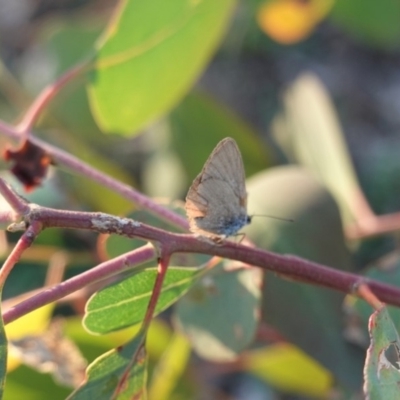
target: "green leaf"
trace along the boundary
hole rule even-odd
[[[171,114],[170,119],[173,143],[174,147],[178,153],[187,174],[192,179],[200,172],[207,158],[217,143],[225,137],[230,136],[236,140],[241,151],[247,175],[251,175],[271,165],[271,158],[270,151],[262,143],[253,130],[243,120],[207,95],[198,93],[190,93]]]
[[[227,361],[233,359],[250,344],[254,337],[258,324],[260,293],[259,269],[240,269],[229,272],[221,269],[219,271],[208,274],[192,288],[188,294],[178,302],[176,309],[176,317],[175,321],[191,342],[193,347],[200,356],[215,361]]]
[[[400,46],[400,24],[398,23],[400,19],[400,4],[398,1],[386,0],[354,0],[350,1],[344,0],[336,0],[330,17],[338,24],[344,27],[350,34],[372,46],[385,49],[398,49]]]
[[[255,214],[250,224],[243,230],[259,247],[279,252],[294,254],[345,270],[352,270],[350,255],[345,242],[339,210],[330,193],[306,169],[296,166],[284,166],[269,169],[253,176],[247,180],[248,202],[248,211],[250,215]],[[282,221],[267,217],[269,215],[293,220],[293,222]]]
[[[69,400],[114,399],[118,400],[133,399],[146,399],[147,365],[147,355],[144,347],[145,333],[140,332],[137,336],[125,345],[109,352],[100,357],[91,364],[87,370],[87,380],[84,384],[68,397]],[[123,384],[119,386],[121,379],[124,379]]]
[[[285,341],[281,341],[264,347],[258,347],[247,352],[244,356],[242,361],[245,370],[252,373],[263,380],[268,384],[275,388],[279,388],[280,392],[297,394],[301,398],[313,398],[328,399],[333,387],[333,378],[331,374],[313,359],[308,356],[301,350]],[[337,397],[344,400],[346,397]]]
[[[348,221],[356,219],[363,210],[362,206],[363,195],[349,154],[344,136],[335,110],[329,95],[317,77],[311,74],[304,74],[297,79],[287,92],[285,98],[285,117],[275,124],[275,135],[285,149],[296,161],[310,169],[317,178],[331,191],[340,207],[343,215]]]
[[[149,399],[166,400],[172,398],[171,394],[172,394],[174,387],[178,386],[179,380],[181,380],[185,371],[187,371],[190,358],[191,350],[189,342],[184,336],[177,332],[171,337],[167,348],[163,354],[161,360],[156,366],[152,375],[152,379],[149,391]]]
[[[156,268],[152,268],[136,274],[126,279],[112,285],[96,293],[88,302],[86,308],[86,312],[83,323],[88,330],[94,333],[102,334],[126,327],[142,321],[152,292],[157,272]],[[182,268],[170,266],[165,277],[161,295],[158,300],[155,312],[157,314],[169,307],[191,287],[201,272],[198,268]]]
[[[368,399],[399,399],[400,378],[399,367],[400,339],[392,321],[385,306],[378,311],[375,311],[370,318],[369,327],[371,342],[367,351],[367,355],[364,373],[365,380],[364,385],[364,393]]]
[[[259,247],[285,254],[293,254],[343,270],[352,270],[351,257],[344,241],[342,224],[338,208],[329,192],[305,169],[293,166],[274,168],[256,175],[247,181],[249,213],[264,214],[294,219],[293,223],[255,216],[249,226],[244,230],[251,240]],[[267,272],[263,292],[263,321],[279,330],[287,340],[295,344],[329,370],[341,385],[353,389],[359,387],[362,379],[363,351],[346,343],[342,336],[342,294],[321,288],[285,280]]]
[[[201,72],[215,50],[226,28],[233,9],[234,0],[204,0],[200,1],[184,0],[150,0],[146,1],[136,0],[127,0],[120,3],[117,15],[113,18],[102,41],[98,43],[95,64],[95,70],[90,72],[89,96],[93,112],[99,125],[103,130],[127,134],[135,133],[144,126],[167,112],[187,91]]]

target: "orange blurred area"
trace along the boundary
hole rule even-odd
[[[321,22],[331,9],[335,0],[276,0],[265,2],[258,11],[257,16],[258,23],[262,30],[273,39],[278,42],[284,44],[293,44],[305,39],[310,36],[317,24]]]

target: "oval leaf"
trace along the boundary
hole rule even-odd
[[[102,334],[127,327],[142,321],[154,286],[157,270],[153,268],[134,275],[124,280],[114,284],[94,294],[88,302],[86,306],[86,313],[83,322],[86,328],[93,333]],[[201,272],[201,270],[194,268],[189,268],[169,267],[164,280],[162,291],[156,306],[155,315],[166,309],[187,291],[192,285],[194,281]]]
[[[252,241],[260,247],[286,254],[293,254],[334,267],[351,270],[352,266],[350,255],[346,247],[338,208],[329,192],[304,168],[296,167],[279,167],[257,174],[248,180],[249,208],[250,213],[275,215],[294,219],[293,224],[268,218],[254,217],[252,223],[245,230]],[[353,389],[359,387],[362,379],[363,352],[346,343],[342,336],[342,305],[343,297],[340,293],[283,279],[273,274],[267,274],[263,291],[263,320],[277,329],[289,341],[295,344],[330,370],[338,382],[344,386]]]
[[[250,372],[283,391],[300,394],[309,398],[328,398],[333,385],[333,380],[330,373],[299,349],[288,343],[281,342],[273,345],[253,350],[247,353],[244,358],[245,369]]]
[[[150,0],[146,1],[128,0],[121,3],[118,14],[111,22],[104,39],[98,46],[95,69],[90,72],[89,96],[93,112],[100,127],[104,130],[127,134],[137,131],[145,125],[159,117],[176,104],[193,83],[208,61],[221,38],[226,28],[234,4],[233,0],[204,0],[200,1],[184,0]]]
[[[298,162],[307,167],[325,184],[335,197],[347,222],[371,216],[372,212],[369,208],[358,181],[336,111],[327,91],[317,76],[310,74],[303,74],[294,82],[285,95],[285,122],[274,132],[279,136],[278,140],[282,143],[282,135],[289,136],[290,150],[285,146],[287,151],[293,150],[292,155]]]
[[[240,351],[246,348],[253,339],[258,323],[260,294],[259,283],[259,271],[254,269],[240,269],[235,271],[214,273],[206,275],[178,304],[176,308],[176,321],[181,330],[187,335],[197,353],[203,357],[215,361],[225,361],[234,359]]]
[[[400,377],[399,368],[400,339],[392,321],[385,306],[373,314],[370,319],[369,326],[371,340],[370,347],[368,348],[364,374],[365,379],[364,386],[364,393],[367,399],[395,399],[399,398]]]
[[[145,399],[147,375],[147,355],[144,346],[144,332],[141,332],[127,344],[111,351],[101,356],[90,365],[87,370],[87,380],[84,384],[68,397],[69,400],[111,399]],[[124,379],[124,383],[120,385],[121,379]]]

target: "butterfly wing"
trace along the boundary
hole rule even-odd
[[[206,162],[201,172],[194,180],[189,190],[186,200],[186,210],[190,224],[190,231],[208,236],[219,235],[224,235],[228,236],[236,233],[242,226],[246,224],[248,219],[246,210],[247,196],[245,185],[245,177],[242,157],[235,141],[230,138],[226,138],[218,144]]]

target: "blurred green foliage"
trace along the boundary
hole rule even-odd
[[[48,84],[81,60],[90,60],[87,74],[61,90],[35,128],[35,133],[109,175],[149,194],[182,200],[190,184],[219,140],[228,136],[235,138],[241,151],[248,179],[248,214],[264,214],[293,219],[294,224],[256,216],[244,232],[258,247],[281,253],[293,254],[346,271],[361,272],[372,278],[399,285],[399,253],[390,253],[390,262],[377,260],[366,270],[366,260],[391,250],[398,238],[392,234],[376,251],[376,240],[349,240],[344,233],[345,228],[360,217],[359,196],[368,191],[376,209],[384,211],[389,197],[391,207],[399,206],[392,179],[385,179],[385,169],[400,170],[396,149],[388,145],[382,157],[371,161],[361,184],[345,137],[346,124],[328,90],[316,73],[296,74],[308,64],[302,60],[313,52],[318,61],[311,70],[323,71],[329,58],[325,40],[330,31],[341,32],[335,43],[356,41],[368,53],[395,57],[400,44],[400,7],[395,1],[336,0],[330,13],[304,42],[286,47],[267,38],[257,25],[256,14],[264,0],[234,1],[153,0],[145,2],[126,0],[112,13],[97,7],[79,8],[69,14],[59,11],[51,18],[31,19],[33,35],[22,47],[26,57],[12,58],[11,44],[2,35],[4,66],[0,72],[0,119],[12,120],[23,111],[35,95],[30,93],[39,79]],[[222,398],[220,381],[227,377],[228,365],[220,362],[239,359],[236,369],[261,377],[263,393],[325,398],[333,391],[355,394],[360,392],[365,351],[368,344],[367,323],[372,311],[364,302],[346,298],[343,312],[344,295],[290,281],[225,261],[214,265],[208,256],[186,255],[175,256],[158,311],[178,302],[158,316],[147,338],[147,356],[138,357],[137,327],[103,336],[90,336],[74,318],[67,319],[66,331],[92,363],[89,384],[75,393],[75,398],[91,398],[107,387],[103,398],[108,398],[132,354],[141,360],[135,364],[140,379],[128,378],[134,393],[142,397],[148,380],[151,394],[159,399]],[[102,242],[93,234],[58,230],[45,231],[12,272],[2,295],[8,298],[43,286],[49,261],[58,251],[67,254],[66,277],[97,265],[102,257],[114,257],[141,246],[144,242],[113,236]],[[110,190],[82,176],[75,176],[55,165],[40,189],[26,195],[31,201],[49,207],[107,212],[130,217],[172,232],[178,229],[142,210],[129,214],[136,206]],[[136,323],[144,314],[154,276],[155,261],[141,265],[139,270],[94,295],[87,305],[85,319],[88,329],[102,333]],[[56,384],[50,377],[21,365],[8,374],[4,398],[40,399],[51,392],[54,399],[64,398],[71,390]],[[246,73],[256,75],[253,101],[230,99],[231,87],[243,89]],[[294,379],[296,371],[309,370],[310,364],[319,371],[320,381]],[[82,300],[68,303],[74,314],[83,315]],[[211,61],[208,73],[211,84],[195,83]],[[115,350],[96,361],[104,352],[125,343],[121,353]],[[343,326],[353,333],[351,343],[342,336]],[[395,326],[399,330],[398,310],[390,310]],[[297,346],[281,353],[282,340]],[[16,242],[18,235],[7,235],[10,247]],[[164,371],[165,365],[175,367],[172,377]],[[28,57],[39,50],[40,60]],[[183,207],[173,205],[175,212],[183,213]],[[227,379],[234,392],[236,380]],[[7,64],[17,79],[10,79]],[[89,307],[96,306],[99,319]],[[200,357],[190,357],[190,348]],[[277,80],[276,86],[264,78]],[[282,82],[286,72],[291,78]]]

